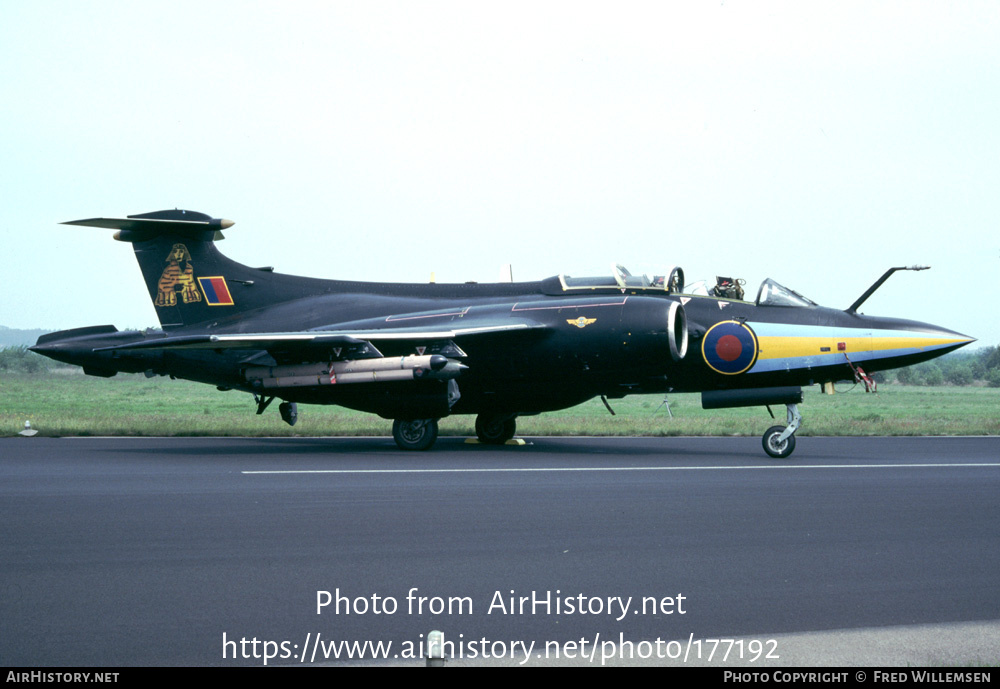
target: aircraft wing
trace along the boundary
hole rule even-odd
[[[509,332],[543,330],[545,325],[527,322],[490,325],[472,325],[465,327],[440,329],[414,328],[390,328],[366,330],[318,330],[290,332],[214,334],[171,336],[113,347],[103,348],[117,350],[223,350],[233,349],[278,351],[286,353],[325,351],[341,348],[350,351],[352,358],[370,358],[382,356],[375,343],[403,345],[414,343],[447,342],[459,338]],[[465,356],[460,351],[453,356]]]

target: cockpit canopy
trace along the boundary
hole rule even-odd
[[[769,278],[763,281],[758,291],[756,302],[756,306],[772,306],[813,307],[818,306],[815,302],[790,289],[783,286]]]
[[[677,266],[672,267],[660,274],[633,275],[620,264],[612,264],[611,275],[600,277],[583,277],[577,278],[562,274],[546,281],[558,292],[585,291],[616,289],[632,292],[646,290],[696,296],[705,296],[740,301],[744,301],[743,279],[717,276],[714,286],[704,280],[685,285],[683,269]],[[797,307],[816,307],[817,303],[767,277],[761,284],[754,303],[758,306]]]
[[[612,264],[611,275],[602,277],[586,277],[576,278],[563,274],[557,276],[562,291],[587,290],[614,288],[633,290],[646,290],[665,291],[669,293],[682,293],[684,284],[684,271],[679,267],[675,266],[668,269],[662,274],[655,274],[651,276],[647,274],[633,275],[620,264]]]

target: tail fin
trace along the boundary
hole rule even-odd
[[[180,210],[169,210],[118,218],[96,218],[62,223],[116,229],[115,239],[131,243],[162,326],[166,331],[212,319],[216,320],[297,298],[314,291],[321,280],[274,274],[270,268],[252,268],[231,260],[219,252],[214,242],[223,239],[221,230],[234,225],[232,221],[212,218],[202,213]]]

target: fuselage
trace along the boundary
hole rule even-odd
[[[536,326],[526,331],[497,332],[486,339],[480,334],[453,338],[466,355],[461,361],[468,367],[457,379],[462,394],[449,413],[536,413],[569,407],[601,394],[613,398],[635,393],[690,392],[812,384],[853,379],[857,365],[871,372],[922,362],[967,344],[972,338],[927,323],[862,315],[811,305],[768,305],[747,301],[638,288],[600,287],[569,292],[555,278],[527,283],[436,285],[314,281],[319,293],[165,331],[73,333],[41,339],[35,350],[67,362],[82,364],[91,374],[108,375],[118,371],[146,372],[209,383],[222,388],[256,392],[245,372],[248,366],[281,363],[281,352],[234,350],[116,350],[111,347],[191,334],[347,330],[359,332],[412,327],[434,331],[484,323],[528,322]],[[420,381],[404,384],[392,382],[275,390],[276,395],[289,401],[340,405],[392,416],[392,399],[422,386]],[[379,345],[384,356],[413,354],[411,343]]]
[[[225,257],[215,245],[232,222],[195,212],[176,209],[117,218],[91,218],[66,224],[115,229],[115,239],[131,244],[163,330],[119,332],[114,326],[97,326],[48,334],[32,349],[55,359],[81,365],[88,374],[108,377],[120,371],[172,376],[253,394],[259,415],[278,397],[281,418],[292,425],[298,419],[297,402],[340,405],[393,418],[393,437],[403,450],[426,450],[435,443],[438,419],[451,414],[477,414],[476,433],[481,443],[500,444],[515,436],[515,417],[569,407],[599,395],[614,398],[636,393],[701,392],[705,408],[785,404],[789,426],[769,428],[762,441],[767,454],[783,459],[793,451],[803,385],[853,379],[870,382],[862,367],[871,372],[920,362],[970,343],[972,338],[925,323],[859,315],[857,309],[896,269],[890,270],[845,311],[824,308],[771,280],[764,280],[754,301],[743,300],[742,280],[718,277],[712,289],[699,282],[686,289],[683,270],[675,265],[661,275],[634,276],[617,264],[607,276],[586,279],[560,275],[535,282],[488,284],[401,284],[327,280],[274,273],[272,268],[252,268]]]

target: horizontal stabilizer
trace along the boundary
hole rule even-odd
[[[130,216],[123,218],[96,218],[68,221],[61,224],[95,227],[118,230],[115,238],[124,241],[131,242],[144,241],[161,235],[175,235],[208,241],[217,241],[223,238],[221,230],[232,226],[234,222],[230,220],[214,218],[205,214],[192,211],[176,210],[169,210]]]

